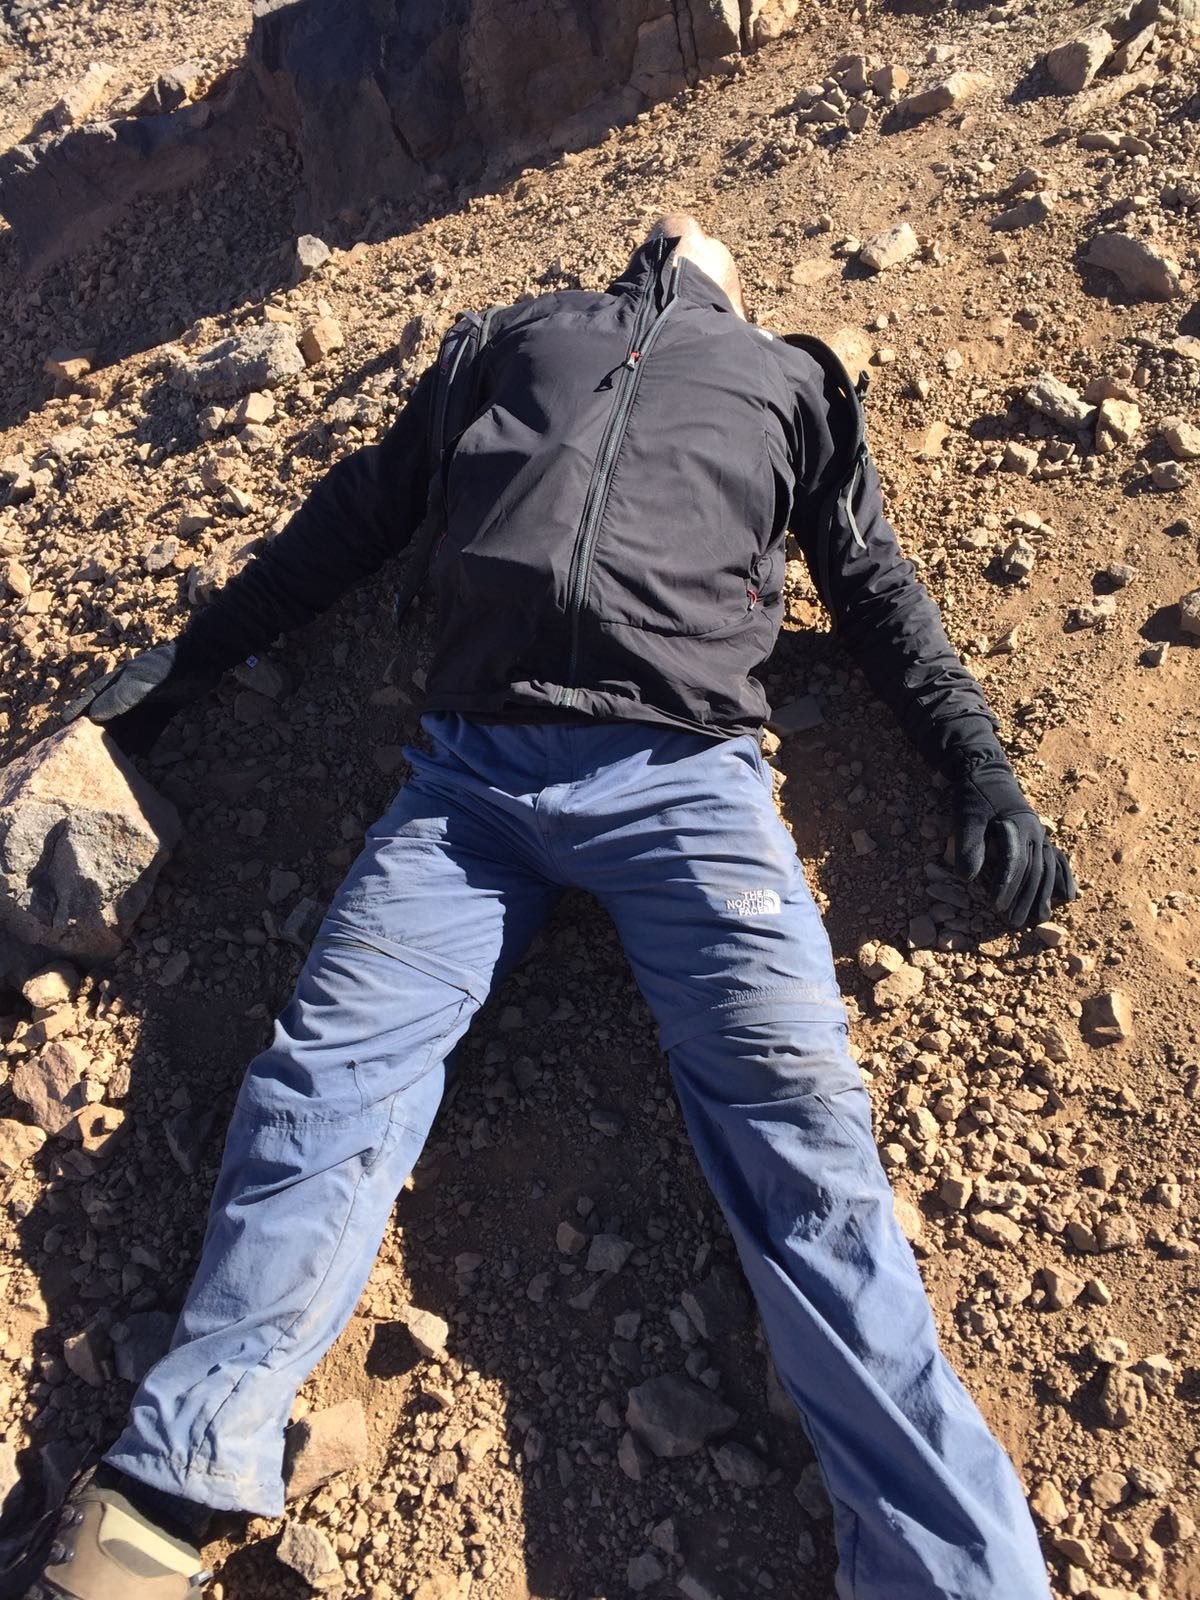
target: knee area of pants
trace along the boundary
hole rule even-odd
[[[732,1100],[770,1102],[859,1091],[866,1097],[860,1070],[845,1048],[846,1029],[840,1025],[820,1025],[821,1038],[806,1039],[803,1029],[793,1031],[765,1025],[719,1030],[687,1042],[671,1054],[686,1079],[702,1079],[715,1090],[727,1089]]]

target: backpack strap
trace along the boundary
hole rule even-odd
[[[425,514],[409,545],[404,582],[397,593],[394,610],[398,626],[427,579],[433,553],[446,525],[445,456],[474,417],[478,402],[479,382],[478,359],[490,337],[492,323],[499,306],[489,306],[481,315],[470,311],[460,315],[442,339],[436,364],[431,416],[427,439],[428,495]]]
[[[786,343],[803,351],[816,361],[825,375],[827,397],[831,392],[837,404],[830,406],[830,424],[837,453],[829,468],[826,491],[821,502],[818,533],[821,541],[827,543],[835,520],[840,517],[848,528],[855,548],[865,551],[866,546],[856,519],[855,502],[862,480],[868,454],[863,403],[869,384],[869,375],[863,370],[857,383],[852,382],[842,361],[833,349],[815,336],[801,333],[783,335]]]

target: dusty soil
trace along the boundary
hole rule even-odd
[[[799,564],[790,570],[790,622],[767,675],[775,707],[815,694],[824,722],[771,744],[786,818],[827,919],[875,1106],[877,1137],[952,1358],[1034,1492],[1056,1594],[1198,1599],[1200,1140],[1200,639],[1182,631],[1178,600],[1200,584],[1198,472],[1167,443],[1170,418],[1199,423],[1196,34],[1166,19],[1138,68],[1067,97],[1034,70],[1046,49],[1110,9],[1013,5],[921,16],[807,10],[797,34],[606,139],[426,212],[375,214],[308,283],[291,285],[290,152],[270,143],[200,189],[149,202],[97,247],[31,283],[0,235],[0,276],[13,319],[0,362],[0,458],[20,453],[33,468],[34,497],[0,511],[0,556],[23,569],[0,600],[0,752],[5,760],[54,727],[70,696],[108,665],[179,628],[194,590],[271,532],[327,462],[380,432],[456,310],[564,284],[603,286],[660,210],[690,207],[736,248],[759,322],[855,339],[870,365],[870,430],[893,519],[990,697],[1023,783],[1076,861],[1081,897],[1046,935],[1008,935],[979,903],[944,886],[945,798],[829,637]],[[647,1594],[828,1600],[833,1548],[802,1433],[772,1392],[754,1324],[704,1342],[679,1314],[680,1297],[732,1251],[676,1114],[665,1063],[610,926],[593,905],[570,898],[460,1048],[456,1083],[351,1326],[303,1391],[302,1410],[356,1398],[369,1420],[372,1457],[293,1510],[333,1541],[350,1595],[572,1600],[629,1594],[631,1559]],[[195,1259],[233,1091],[301,962],[304,933],[404,772],[402,746],[414,735],[423,622],[396,653],[387,574],[274,653],[288,686],[277,700],[232,682],[167,734],[145,770],[184,812],[188,833],[126,951],[55,1023],[89,1052],[92,1093],[126,1114],[120,1155],[97,1164],[53,1140],[5,1185],[0,1433],[31,1486],[114,1436],[132,1389],[116,1377],[92,1388],[64,1361],[64,1342],[87,1328],[106,1361],[139,1313],[177,1309]],[[271,310],[301,327],[332,313],[346,346],[279,389],[262,449],[205,436],[197,404],[164,383],[169,341],[201,347]],[[16,138],[101,48],[132,80],[201,50],[199,10],[173,8],[171,49],[154,41],[152,8],[58,4],[39,40],[5,45],[20,90],[0,126]],[[753,1487],[726,1482],[705,1452],[631,1477],[617,1460],[630,1384],[687,1363],[741,1413],[733,1436],[762,1462]],[[961,107],[913,122],[868,93],[865,127],[796,121],[797,94],[855,51],[910,70],[919,89],[964,66],[991,76]],[[1182,264],[1185,293],[1163,304],[1135,298],[1082,258],[1096,230],[1118,219]],[[276,1525],[228,1520],[212,1553],[226,1600],[265,1600],[308,1592],[273,1556]],[[1137,431],[1110,451],[1032,409],[1023,396],[1040,373],[1139,409]],[[627,1264],[574,1306],[592,1276],[555,1246],[566,1221],[633,1244]],[[857,953],[870,940],[897,947],[924,976],[915,1000],[883,1012]],[[876,277],[857,264],[855,243],[905,221],[922,248]],[[0,1001],[5,1078],[43,1037],[22,998]],[[1088,1024],[1093,999],[1116,988],[1129,998],[1132,1035],[1104,1044]],[[96,351],[80,390],[56,398],[42,361],[62,347]],[[410,1303],[448,1320],[445,1355],[421,1357],[401,1323]],[[1055,197],[1041,223],[995,233],[992,218],[1037,191]],[[205,50],[236,40],[245,18],[204,8]],[[212,518],[160,559],[186,508]],[[1112,613],[1080,627],[1071,612],[1109,594]],[[1017,536],[1034,559],[1025,577],[1006,573]],[[1109,130],[1116,149],[1083,148],[1078,136]],[[29,1118],[5,1088],[0,1116]]]

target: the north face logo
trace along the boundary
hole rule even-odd
[[[740,916],[756,916],[777,915],[781,914],[781,902],[779,894],[774,890],[763,888],[744,890],[738,897],[726,898],[726,908],[730,913]]]

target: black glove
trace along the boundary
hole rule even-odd
[[[1077,889],[1067,856],[1051,842],[1045,829],[1025,797],[1008,761],[998,749],[966,757],[954,780],[957,823],[955,845],[957,871],[968,883],[982,876],[996,908],[1014,929],[1049,920],[1052,902],[1064,903],[1075,900]]]
[[[213,688],[221,677],[221,672],[192,659],[180,640],[144,651],[99,679],[67,708],[63,721],[70,722],[85,714],[93,722],[103,727],[127,755],[147,754],[174,714]]]

